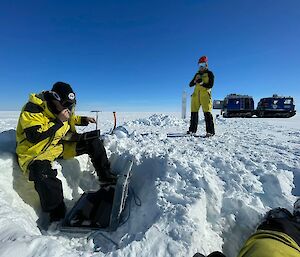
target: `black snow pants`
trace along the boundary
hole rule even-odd
[[[204,112],[205,123],[206,127],[206,133],[209,133],[213,135],[215,134],[214,123],[212,114],[209,112]],[[197,131],[199,116],[198,112],[191,112],[191,118],[190,123],[189,132],[196,133]]]
[[[65,216],[66,208],[63,199],[63,192],[62,185],[61,181],[57,177],[57,170],[51,168],[51,162],[47,160],[36,160],[31,163],[28,168],[29,170],[29,180],[34,182],[34,186],[39,195],[40,200],[42,209],[45,212],[49,212],[50,216],[50,221],[59,220]],[[107,157],[105,149],[102,142],[99,138],[95,138],[86,140],[80,141],[76,144],[76,154],[78,155],[85,154],[89,155],[97,173],[99,180],[104,180],[110,173],[110,164]]]
[[[213,135],[215,134],[214,123],[212,113],[208,112],[204,112],[205,121],[206,127],[206,133],[209,133]]]
[[[96,171],[98,177],[100,181],[105,180],[110,174],[110,164],[108,159],[107,156],[105,148],[102,142],[99,138],[95,138],[93,139],[79,141],[76,146],[76,153],[77,155],[88,154],[91,159],[91,160]]]
[[[50,221],[57,221],[61,219],[65,216],[66,208],[63,199],[63,194],[62,185],[61,181],[57,177],[57,170],[51,168],[51,162],[47,160],[36,160],[30,164],[28,168],[29,170],[29,180],[34,182],[34,186],[36,191],[38,192],[42,209],[45,212],[49,212],[50,216]]]
[[[191,118],[190,123],[189,132],[194,133],[198,132],[197,131],[198,123],[199,116],[198,112],[191,112]]]

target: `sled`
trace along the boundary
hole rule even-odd
[[[173,138],[182,137],[188,137],[192,138],[193,137],[199,138],[203,138],[207,137],[205,135],[193,134],[188,134],[184,132],[182,133],[169,133],[168,132],[167,137]]]

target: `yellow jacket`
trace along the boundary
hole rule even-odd
[[[82,125],[81,119],[82,117],[76,115],[75,116],[73,110],[71,115],[70,120],[66,122],[62,122],[56,119],[56,116],[51,112],[47,106],[47,103],[44,99],[43,93],[38,94],[31,94],[29,97],[29,101],[23,108],[20,115],[17,127],[16,136],[17,145],[16,152],[18,156],[18,161],[21,168],[25,173],[29,164],[34,160],[47,160],[52,161],[59,157],[59,156],[70,157],[75,155],[75,143],[70,144],[66,148],[62,142],[62,139],[68,131],[76,132],[75,125]],[[32,140],[26,135],[25,130],[32,127],[37,128],[37,140]]]
[[[290,237],[286,234],[281,232],[265,230],[259,230],[249,238],[242,249],[240,251],[238,257],[300,257],[300,248],[296,242]]]

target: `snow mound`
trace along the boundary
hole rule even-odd
[[[150,118],[145,118],[139,119],[129,122],[126,123],[127,126],[136,125],[152,126],[157,127],[161,127],[161,128],[173,126],[183,125],[184,123],[183,121],[179,119],[168,115],[158,114],[154,114],[149,117]]]

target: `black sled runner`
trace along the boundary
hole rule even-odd
[[[133,162],[131,159],[124,159],[118,173],[117,183],[114,185],[107,186],[95,192],[85,192],[75,204],[73,208],[68,212],[60,227],[60,231],[65,232],[83,233],[93,230],[115,231],[118,227],[122,217],[122,212],[124,211],[128,195],[129,184]]]

